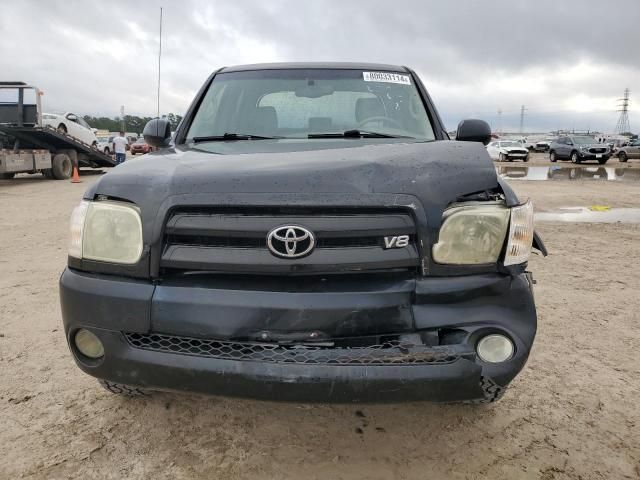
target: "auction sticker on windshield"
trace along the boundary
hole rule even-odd
[[[363,72],[363,77],[364,81],[393,83],[409,85],[411,84],[409,76],[394,73],[384,72]]]

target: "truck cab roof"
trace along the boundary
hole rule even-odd
[[[219,71],[220,73],[245,71],[264,70],[301,69],[360,69],[364,70],[368,69],[380,71],[400,71],[407,72],[411,71],[407,67],[388,64],[349,62],[282,62],[278,63],[263,63],[240,65],[226,67],[222,67]]]

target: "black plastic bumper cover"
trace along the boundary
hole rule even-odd
[[[101,379],[153,389],[181,390],[276,400],[349,402],[354,401],[407,401],[411,400],[456,401],[482,398],[481,377],[488,377],[505,387],[525,365],[536,331],[536,316],[529,276],[524,274],[516,277],[494,274],[454,277],[374,281],[367,285],[345,279],[305,291],[304,281],[296,292],[287,284],[255,288],[243,281],[243,291],[234,282],[217,279],[212,283],[167,282],[157,286],[147,282],[83,273],[67,269],[60,279],[61,306],[68,341],[79,328],[90,328],[104,344],[105,356],[97,361],[83,358],[69,342],[78,366],[87,373]],[[509,336],[516,344],[516,353],[511,360],[500,364],[484,364],[474,357],[462,356],[449,363],[397,365],[342,365],[279,363],[213,358],[134,348],[122,332],[158,333],[206,338],[231,338],[239,332],[281,331],[288,326],[291,330],[314,329],[336,336],[367,335],[458,328],[469,332],[464,342],[472,348],[483,334],[499,331]]]

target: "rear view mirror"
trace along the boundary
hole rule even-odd
[[[459,122],[457,129],[456,140],[461,141],[480,142],[486,145],[491,141],[491,129],[488,123],[482,120],[476,119],[467,119]]]
[[[171,140],[171,130],[169,120],[158,118],[150,121],[145,125],[143,132],[143,136],[146,143],[151,146],[161,148],[168,147]]]
[[[295,93],[295,97],[310,98],[319,98],[325,96],[331,95],[336,91],[333,87],[329,85],[317,85],[310,80],[310,84],[296,88]]]

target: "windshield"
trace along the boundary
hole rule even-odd
[[[573,140],[574,144],[579,145],[593,144],[598,143],[593,137],[573,137]]]
[[[506,142],[501,142],[500,145],[502,147],[518,147],[522,146],[518,143],[513,141],[510,141]]]
[[[97,141],[100,143],[105,143],[109,141],[110,140],[106,137],[97,137]]]
[[[145,144],[145,142],[144,138],[141,138],[137,140],[134,142],[137,144]]]
[[[217,74],[196,113],[187,135],[187,142],[199,137],[222,136],[230,133],[255,136],[287,138],[307,138],[311,135],[337,133],[353,130],[385,134],[390,136],[411,137],[421,141],[435,140],[434,133],[423,103],[413,80],[408,74],[337,69],[284,69],[235,72]]]

